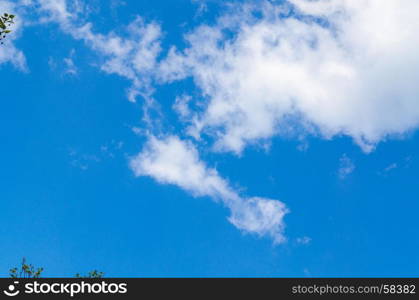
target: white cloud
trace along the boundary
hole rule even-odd
[[[339,160],[340,165],[339,167],[338,174],[339,178],[343,180],[355,170],[355,165],[353,161],[345,154],[343,154],[341,158]]]
[[[296,241],[297,243],[302,245],[306,245],[310,244],[312,240],[311,238],[307,236],[302,236],[304,237],[300,237],[296,239]]]
[[[0,65],[4,63],[9,62],[22,71],[26,71],[27,69],[26,60],[24,55],[22,51],[18,50],[9,39],[9,40],[4,43],[6,44],[1,45],[0,58]]]
[[[402,5],[396,0],[337,1],[321,0],[314,1],[292,0],[280,5],[267,2],[258,2],[257,6],[237,4],[213,26],[201,25],[186,37],[191,46],[181,51],[173,47],[165,59],[159,64],[161,29],[156,22],[147,23],[139,17],[126,27],[126,33],[122,35],[113,32],[102,34],[94,32],[92,24],[83,21],[85,6],[82,1],[50,0],[20,0],[17,6],[35,8],[41,12],[41,22],[57,22],[63,31],[84,42],[105,59],[100,68],[105,72],[117,74],[131,80],[132,85],[127,94],[132,102],[140,95],[151,101],[153,90],[153,77],[160,83],[192,77],[206,99],[204,110],[194,112],[188,121],[190,134],[198,139],[202,132],[214,137],[216,150],[240,152],[249,144],[269,139],[276,135],[295,133],[315,134],[327,138],[342,134],[350,136],[366,151],[371,151],[378,142],[392,135],[400,135],[417,128],[419,121],[418,86],[415,81],[419,74],[419,60],[416,54],[419,43],[419,20],[416,16],[419,6],[417,0],[405,0]],[[21,68],[25,68],[24,55],[11,44],[0,53],[0,62],[11,61]],[[292,3],[297,9],[295,14],[287,14]],[[15,7],[12,2],[2,0],[2,6]],[[255,17],[253,11],[261,11],[261,17]],[[192,99],[201,103],[203,99]]]
[[[150,82],[150,78],[154,71],[156,63],[156,58],[160,51],[160,43],[159,41],[161,33],[159,25],[155,23],[150,23],[146,24],[140,17],[127,26],[128,38],[123,38],[113,33],[105,35],[92,33],[91,24],[87,24],[77,30],[75,37],[83,40],[94,50],[105,56],[106,60],[101,69],[108,73],[113,73],[127,78],[131,80],[133,85],[128,93],[129,100],[135,101],[136,96],[140,95],[144,97],[150,97],[152,90]]]
[[[175,102],[172,108],[177,112],[179,116],[182,120],[186,120],[190,118],[192,112],[191,111],[188,104],[192,99],[192,97],[188,95],[184,95],[176,97]]]
[[[363,1],[341,0],[335,1],[321,0],[317,1],[291,0],[297,7],[297,15],[280,16],[281,12],[286,12],[290,5],[258,4],[258,8],[244,6],[234,13],[230,12],[214,26],[202,25],[186,37],[191,46],[181,51],[172,49],[167,59],[161,63],[161,81],[179,80],[190,76],[201,90],[203,98],[207,99],[207,105],[204,110],[195,114],[190,132],[207,133],[214,137],[216,149],[240,153],[247,144],[270,138],[275,135],[293,132],[313,133],[328,138],[341,134],[350,136],[366,151],[371,151],[378,142],[393,135],[400,135],[416,128],[419,123],[419,86],[416,81],[419,76],[419,59],[417,53],[419,46],[419,19],[417,15],[419,2],[415,0],[369,0]],[[262,12],[262,18],[256,18],[251,12],[257,10]]]
[[[124,34],[113,31],[106,34],[96,33],[91,23],[83,21],[83,6],[80,1],[52,0],[23,0],[18,3],[37,8],[41,14],[40,22],[56,22],[64,32],[83,42],[102,57],[101,70],[127,78],[133,83],[127,95],[132,102],[139,95],[151,101],[154,83],[162,84],[191,77],[201,93],[201,97],[178,97],[173,108],[178,112],[188,128],[187,132],[199,142],[200,135],[206,134],[214,138],[215,150],[241,153],[247,145],[264,141],[281,134],[293,134],[300,139],[309,133],[329,139],[340,134],[350,136],[366,151],[371,151],[380,140],[416,129],[419,123],[419,86],[416,82],[419,77],[419,35],[418,0],[370,0],[360,1],[344,0],[328,1],[289,0],[288,4],[278,5],[260,1],[257,6],[237,4],[213,26],[201,25],[185,37],[190,45],[185,49],[171,48],[165,60],[157,61],[161,51],[160,41],[162,34],[159,24],[145,21],[139,17],[126,27]],[[196,196],[207,196],[220,201],[231,210],[230,222],[242,230],[264,236],[270,236],[277,242],[283,242],[283,218],[287,211],[284,204],[276,200],[254,197],[242,197],[215,169],[207,167],[192,144],[173,136],[161,139],[151,136],[143,151],[131,161],[131,167],[137,176],[150,176],[162,183],[176,185]],[[0,55],[0,63],[10,61],[20,68],[25,69],[24,55],[10,43]],[[340,161],[339,177],[343,179],[355,170],[355,165],[345,154]],[[7,1],[1,1],[0,6],[10,5],[12,13],[14,5]],[[298,9],[290,13],[290,3]],[[143,128],[137,132],[149,132]]]
[[[62,31],[70,35],[75,39],[84,41],[86,45],[104,58],[104,62],[100,66],[101,70],[107,73],[116,74],[131,80],[132,85],[128,92],[128,96],[129,100],[134,102],[138,94],[150,100],[153,89],[151,85],[151,78],[154,74],[157,58],[161,50],[160,45],[161,30],[159,25],[153,22],[147,23],[140,17],[138,17],[126,27],[124,35],[119,35],[115,32],[111,32],[104,34],[94,32],[92,23],[84,22],[82,17],[87,9],[83,2],[78,1],[54,0],[37,0],[36,5],[41,15],[40,22],[54,22],[58,24]]]
[[[2,40],[3,44],[0,47],[0,65],[8,62],[13,64],[14,66],[22,71],[27,71],[26,59],[22,51],[16,48],[13,42],[20,36],[22,28],[22,18],[18,15],[14,20],[15,23],[11,26],[12,33],[8,34],[6,38]],[[18,3],[19,5],[21,1],[16,2],[4,1],[0,1],[0,14],[6,13],[13,14],[17,15],[17,11],[19,11]]]
[[[386,173],[391,171],[397,168],[398,166],[398,164],[397,163],[393,163],[391,164],[384,169],[385,174]]]
[[[200,160],[198,153],[192,143],[180,140],[177,136],[171,136],[161,139],[151,136],[144,148],[136,157],[131,160],[130,165],[136,176],[148,176],[152,177],[160,183],[176,185],[196,196],[207,196],[217,201],[220,201],[231,210],[230,222],[243,231],[263,236],[269,236],[277,243],[281,243],[285,240],[283,234],[284,226],[283,219],[288,210],[282,202],[275,200],[258,197],[245,198],[241,196],[233,189],[232,189],[227,181],[221,177],[215,169],[207,167],[204,162]]]
[[[93,154],[80,153],[80,152],[74,149],[70,149],[69,152],[70,161],[70,165],[73,167],[78,168],[84,171],[88,170],[92,163],[99,163],[101,160],[97,155]]]
[[[403,159],[398,161],[399,162],[394,162],[388,165],[384,168],[376,173],[378,174],[378,175],[386,177],[396,170],[402,168],[409,168],[411,161],[412,157],[410,156],[408,156]]]
[[[65,69],[64,73],[70,75],[74,76],[78,74],[78,69],[75,64],[73,58],[75,54],[75,50],[73,48],[70,52],[69,56],[63,59],[65,65]],[[51,67],[51,64],[50,65]]]

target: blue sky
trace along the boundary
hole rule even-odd
[[[278,277],[417,276],[419,239],[417,232],[418,225],[419,193],[417,186],[419,136],[416,132],[419,122],[418,87],[414,84],[419,72],[419,63],[414,50],[419,41],[408,34],[417,30],[418,22],[407,23],[418,4],[410,0],[394,14],[395,1],[388,0],[382,9],[375,0],[368,6],[342,1],[335,7],[324,6],[324,0],[311,5],[304,1],[232,2],[178,0],[174,1],[48,1],[1,1],[0,8],[17,14],[16,29],[0,49],[0,74],[2,80],[0,120],[1,153],[0,272],[2,277],[25,256],[33,265],[45,267],[45,276],[66,277],[96,269],[103,271],[109,277],[273,276]],[[344,20],[334,14],[334,8],[346,12],[350,18]],[[376,28],[385,28],[390,37],[382,37]],[[393,24],[382,23],[394,12]]]

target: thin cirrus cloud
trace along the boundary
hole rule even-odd
[[[284,217],[288,212],[287,207],[281,201],[257,197],[244,197],[230,187],[229,183],[219,175],[215,169],[207,167],[205,163],[200,159],[197,151],[192,143],[184,141],[175,136],[170,136],[163,138],[151,136],[142,151],[130,161],[130,166],[136,176],[150,176],[160,183],[176,185],[195,196],[207,196],[217,201],[221,201],[231,212],[229,220],[233,225],[244,232],[258,235],[271,237],[275,243],[281,243],[285,241],[283,233],[284,227]]]

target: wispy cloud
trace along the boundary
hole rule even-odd
[[[412,156],[410,155],[408,156],[407,156],[402,159],[396,160],[398,161],[389,164],[377,173],[377,174],[382,176],[386,176],[398,169],[403,168],[401,169],[409,168],[412,161]]]
[[[96,151],[91,152],[87,152],[73,147],[69,149],[68,153],[70,160],[70,165],[74,167],[79,168],[84,171],[88,170],[91,167],[96,164],[103,162],[107,160],[116,158],[118,154],[120,154],[124,145],[125,144],[121,141],[112,140],[105,144],[100,146]]]
[[[147,23],[139,16],[134,21],[127,25],[124,36],[118,35],[114,32],[110,32],[106,34],[98,33],[94,31],[92,23],[86,22],[83,17],[88,10],[81,1],[71,2],[64,0],[34,0],[40,17],[40,22],[47,23],[53,22],[58,24],[62,31],[70,35],[75,39],[84,41],[86,45],[99,54],[105,61],[99,65],[102,71],[119,75],[128,79],[132,82],[132,86],[128,91],[128,97],[130,101],[135,101],[136,97],[140,95],[148,99],[152,93],[153,89],[151,85],[150,79],[153,75],[156,68],[157,58],[161,50],[160,45],[161,30],[159,25],[153,22]],[[65,62],[68,66],[70,71],[74,74],[73,62],[71,58],[65,58]]]
[[[353,161],[345,154],[343,154],[341,158],[339,160],[339,166],[338,175],[341,180],[346,179],[350,174],[354,172],[355,168],[355,165]]]
[[[99,163],[101,160],[97,155],[91,154],[82,153],[74,149],[70,149],[69,152],[70,161],[70,165],[76,168],[78,168],[84,171],[88,170],[92,163]]]
[[[312,239],[310,237],[304,236],[305,237],[300,237],[296,239],[296,242],[299,244],[303,245],[307,245],[311,243]]]
[[[384,169],[384,172],[388,172],[392,170],[397,168],[398,166],[398,164],[397,163],[393,163],[391,164]]]
[[[1,45],[0,52],[0,66],[5,63],[10,63],[20,70],[25,72],[28,71],[26,60],[24,53],[20,50],[14,45],[14,41],[19,38],[23,26],[23,22],[21,14],[20,14],[14,19],[14,23],[12,28],[13,33],[8,35],[6,39],[2,40],[3,44]],[[20,5],[22,1],[0,1],[0,13],[2,14],[6,12],[10,14],[14,14],[17,15],[20,10],[21,6]]]
[[[197,151],[191,142],[183,141],[174,135],[159,139],[151,135],[143,150],[131,160],[130,165],[136,176],[149,176],[161,183],[176,185],[196,196],[208,196],[216,201],[220,201],[231,210],[230,222],[238,228],[246,232],[256,234],[260,236],[270,236],[276,244],[286,241],[283,235],[284,225],[284,217],[289,211],[281,201],[257,197],[244,197],[232,188],[226,180],[221,177],[215,169],[207,167],[205,163],[200,159]]]
[[[173,109],[177,112],[181,120],[186,120],[190,119],[192,112],[188,105],[189,103],[192,99],[192,97],[187,95],[184,95],[176,97],[175,102],[173,105]]]
[[[65,69],[64,73],[69,75],[76,76],[78,73],[78,69],[75,64],[73,58],[76,50],[72,49],[69,56],[63,59],[65,65]]]

